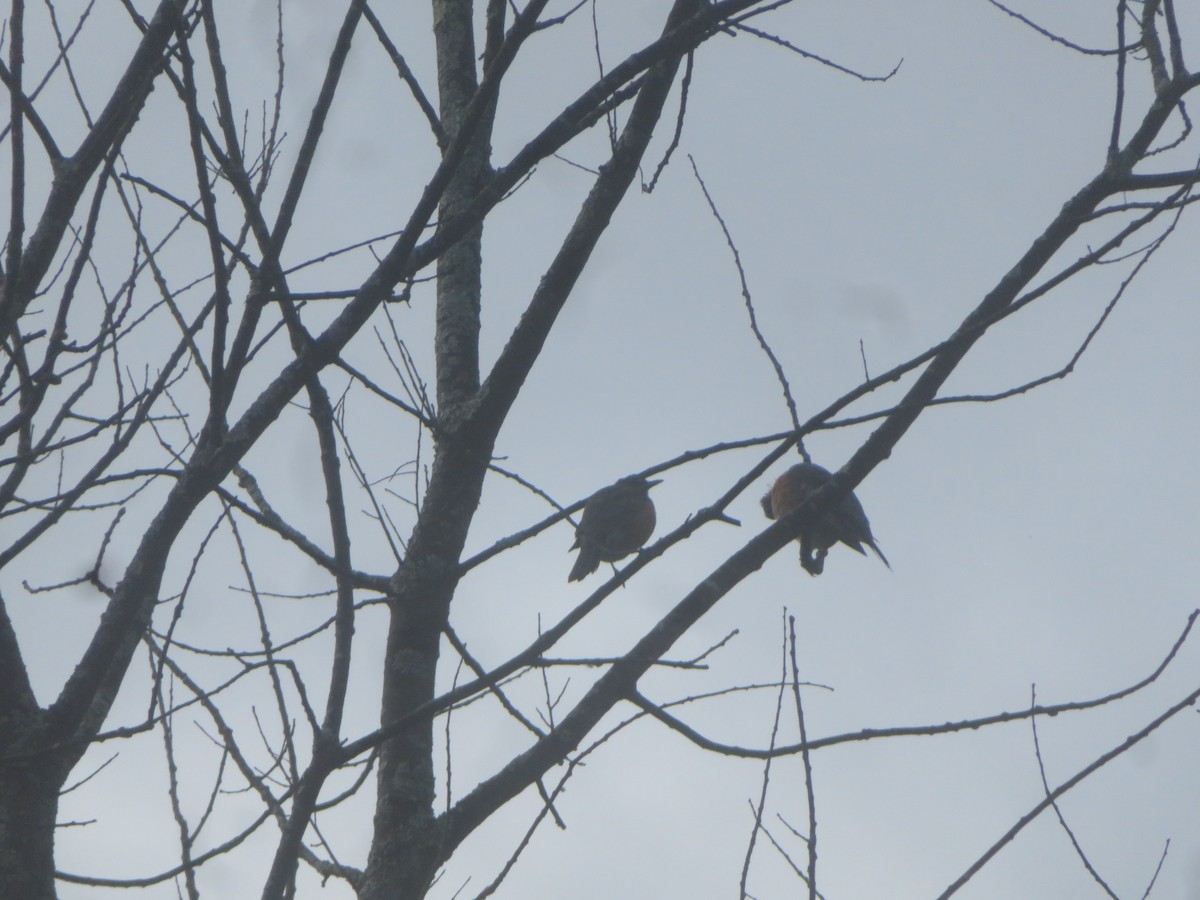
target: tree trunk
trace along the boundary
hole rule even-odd
[[[438,417],[437,447],[429,489],[392,597],[381,719],[385,724],[433,698],[441,635],[458,579],[454,573],[480,496],[492,445],[480,446],[456,428],[479,392],[478,343],[480,314],[482,225],[470,231],[438,261],[436,350]],[[433,720],[424,720],[382,744],[374,832],[366,875],[358,895],[365,900],[424,897],[442,859],[434,813]],[[434,0],[434,30],[437,43],[440,118],[447,137],[453,139],[462,127],[467,106],[477,90],[472,0]],[[473,200],[488,165],[491,114],[475,130],[473,140],[440,204],[439,217],[445,222]]]
[[[24,900],[53,900],[56,896],[54,880],[54,836],[61,779],[44,765],[25,763],[0,763],[0,897]]]

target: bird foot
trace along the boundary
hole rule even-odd
[[[811,575],[816,576],[822,574],[826,552],[822,550],[815,553],[809,552],[806,547],[801,554],[801,563],[803,568]]]

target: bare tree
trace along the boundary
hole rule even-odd
[[[528,791],[540,796],[540,810],[482,897],[495,891],[589,754],[632,721],[652,719],[711,752],[765,760],[746,868],[760,834],[780,847],[765,814],[771,760],[856,741],[959,731],[1111,703],[1155,678],[1102,698],[942,725],[814,737],[806,732],[794,636],[785,642],[770,746],[732,746],[702,734],[670,702],[654,701],[640,685],[651,668],[703,669],[709,655],[672,660],[670,649],[726,595],[811,524],[836,512],[930,406],[1001,399],[1068,375],[1130,283],[1169,236],[1195,196],[1195,143],[1184,103],[1200,79],[1184,65],[1184,33],[1172,0],[1116,1],[1113,48],[1092,52],[1023,19],[1066,52],[1106,54],[1116,72],[1111,138],[1101,164],[947,337],[813,411],[802,412],[756,315],[732,230],[725,230],[755,333],[778,374],[790,420],[776,433],[639,461],[636,474],[652,478],[724,452],[760,448],[761,455],[536,637],[476,656],[451,617],[464,585],[582,509],[587,498],[557,504],[536,475],[507,470],[498,440],[589,261],[631,187],[651,191],[683,138],[691,78],[710,44],[734,38],[782,46],[848,77],[869,79],[769,29],[784,0],[682,0],[652,5],[659,33],[611,64],[597,3],[432,0],[436,93],[407,53],[424,39],[407,4],[325,3],[316,16],[331,39],[299,137],[284,135],[284,103],[299,103],[285,74],[286,4],[250,43],[276,55],[273,85],[227,51],[222,7],[207,0],[163,0],[154,6],[11,2],[6,26],[9,121],[3,136],[11,178],[2,306],[3,602],[81,592],[103,603],[77,653],[66,641],[70,673],[48,701],[38,701],[31,661],[47,639],[0,609],[0,878],[5,897],[55,897],[54,843],[62,794],[88,779],[125,741],[155,742],[168,770],[166,800],[178,829],[179,859],[146,878],[118,880],[58,871],[68,883],[133,887],[173,880],[199,897],[207,863],[253,845],[272,862],[254,870],[263,898],[295,896],[298,865],[346,883],[362,898],[423,897],[467,837]],[[729,504],[767,489],[766,472],[815,432],[868,421],[876,427],[828,483],[713,567],[688,573],[692,588],[623,652],[566,659],[548,655],[616,590],[710,523],[730,523]],[[992,396],[946,396],[945,382],[988,331],[1092,268],[1121,261],[1109,304],[1066,368]],[[511,315],[485,277],[485,236],[541,166],[570,164],[590,181],[552,247],[530,247],[518,265],[541,276]],[[397,183],[369,187],[388,196],[389,221],[380,231],[304,201],[326,169],[353,169],[353,157],[330,148],[345,93],[375,93],[375,119],[355,125],[406,143]],[[535,125],[508,88],[523,61],[570,28],[588,30],[596,55],[552,73],[575,97]],[[486,485],[515,484],[548,504],[548,512],[467,555],[468,535]],[[497,747],[487,773],[454,793],[448,736],[487,746],[489,717],[498,709],[527,736],[516,753]],[[319,821],[374,791],[374,826],[364,859],[340,860]],[[1076,783],[1200,698],[1200,690],[1169,705],[1141,732],[1047,794],[1031,819]],[[793,868],[817,895],[816,816],[810,778],[804,860]],[[280,461],[302,451],[314,462],[312,484],[288,488]],[[253,795],[257,812],[219,834],[231,791]],[[899,381],[899,401],[851,416],[848,407]],[[348,697],[378,691],[378,726],[358,721]],[[492,311],[512,328],[494,351],[481,341],[481,323]],[[579,681],[571,694],[546,676],[566,669]],[[1027,819],[945,891],[965,883]],[[386,82],[356,76],[365,57]],[[377,658],[360,648],[386,629]],[[672,168],[705,190],[698,169]],[[188,799],[207,778],[198,815]],[[785,740],[785,707],[799,735]],[[726,228],[710,196],[714,227]]]

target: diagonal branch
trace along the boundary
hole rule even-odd
[[[1126,147],[1068,202],[1018,261],[971,312],[914,383],[901,403],[866,441],[839,472],[837,483],[814,493],[800,509],[766,529],[719,566],[684,598],[619,661],[600,678],[554,731],[482,783],[444,815],[447,845],[454,846],[496,809],[514,797],[572,750],[615,704],[632,693],[640,676],[713,606],[789,540],[789,530],[807,514],[817,515],[858,483],[889,454],[967,353],[987,330],[991,321],[1015,300],[1023,288],[1063,246],[1146,150],[1174,108],[1159,97]]]
[[[1102,755],[1050,792],[991,846],[944,891],[938,895],[938,900],[944,900],[956,893],[963,886],[1021,831],[1044,811],[1054,805],[1057,800],[1089,776],[1142,741],[1179,713],[1194,706],[1200,699],[1200,688],[1180,700],[1127,739]]]
[[[72,215],[86,186],[111,149],[120,144],[133,126],[158,76],[165,65],[167,46],[186,5],[185,0],[161,0],[129,64],[107,103],[75,153],[56,167],[54,180],[39,223],[22,252],[17,286],[11,284],[0,299],[0,330],[11,328],[23,313],[54,258]]]

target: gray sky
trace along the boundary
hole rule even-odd
[[[865,84],[746,35],[713,40],[699,52],[681,147],[654,194],[630,193],[576,290],[497,444],[504,463],[564,503],[691,448],[786,430],[789,420],[774,373],[750,333],[735,268],[686,161],[693,156],[739,247],[759,319],[806,417],[861,382],[864,360],[875,375],[949,335],[1072,194],[1100,169],[1111,123],[1114,60],[1077,55],[1040,37],[981,0],[861,1],[795,5],[757,23],[806,49],[871,75],[901,69],[887,84]],[[838,547],[819,579],[806,574],[789,546],[723,601],[670,654],[688,659],[738,629],[704,672],[651,672],[641,686],[657,702],[779,678],[783,610],[796,617],[801,678],[819,684],[803,693],[810,736],[975,718],[1040,703],[1096,698],[1143,679],[1160,663],[1197,603],[1196,338],[1200,331],[1195,223],[1187,219],[1134,283],[1071,377],[1005,402],[931,409],[857,491],[894,570]],[[544,824],[500,891],[500,897],[735,897],[763,766],[710,755],[646,720],[616,736],[575,773],[557,806],[567,830]],[[826,898],[927,898],[940,892],[1043,796],[1028,722],[1021,722],[975,732],[844,745],[813,754],[821,890]],[[364,26],[294,235],[289,264],[399,226],[433,167],[429,137]],[[1196,713],[1188,712],[1068,795],[1061,808],[1093,863],[1121,897],[1140,897],[1170,839],[1154,898],[1200,897]],[[175,843],[156,740],[144,738],[62,806],[61,820],[101,819],[58,835],[58,865],[66,871],[134,878],[169,866]],[[564,523],[478,570],[461,585],[451,621],[480,661],[500,663],[583,599],[600,581],[566,585],[572,530]],[[491,219],[485,241],[485,366],[497,354],[590,183],[585,172],[551,161]],[[1128,262],[1085,274],[993,331],[950,380],[949,393],[993,393],[1065,365],[1129,270]],[[711,569],[766,525],[756,502],[785,463],[729,510],[743,526],[708,525],[610,598],[555,654],[588,657],[622,652]],[[537,39],[502,98],[494,152],[502,163],[594,77],[589,19],[585,14]],[[1119,704],[1038,723],[1049,781],[1059,784],[1196,687],[1200,657],[1194,638],[1157,685]],[[964,898],[1100,896],[1052,815],[1043,815],[974,878]],[[101,604],[87,592],[23,598],[18,582],[38,569],[32,555],[0,576],[45,701],[69,672]],[[291,516],[319,523],[316,459],[302,411],[284,419],[248,461]],[[289,3],[285,166],[293,159],[338,15],[313,1]],[[525,732],[488,701],[454,714],[451,741],[454,798],[528,744]],[[466,841],[432,896],[473,896],[494,877],[541,805],[528,793]],[[184,619],[186,639],[219,647],[255,639],[236,571],[210,565]],[[722,454],[670,472],[655,491],[661,535],[713,500],[765,451]],[[271,4],[223,10],[238,99],[253,111],[271,94]],[[712,739],[761,748],[769,742],[776,695],[768,690],[694,703],[677,712]],[[409,425],[357,390],[346,405],[356,453],[374,479],[412,457]],[[548,514],[544,502],[498,478],[489,482],[467,546],[468,555]],[[362,614],[347,734],[376,724],[384,613]],[[775,816],[805,827],[803,768],[799,757],[774,762],[766,816],[773,835],[803,864],[805,850]],[[205,867],[202,883],[212,897],[256,894],[276,833],[268,828],[243,851]],[[607,3],[598,12],[607,65],[652,35],[666,5]],[[374,791],[318,820],[344,863],[364,864]],[[162,86],[131,144],[138,164],[180,187],[192,177],[189,159],[159,145],[149,122],[171,106]],[[1113,45],[1110,4],[1058,3],[1043,23],[1090,47]],[[799,881],[760,835],[748,891],[760,899],[799,896]],[[429,379],[430,287],[393,315]],[[295,278],[295,290],[352,286],[371,270],[362,252]],[[870,432],[869,425],[812,436],[814,460],[836,470]],[[432,94],[428,13],[420,5],[415,24],[394,35]],[[316,568],[262,556],[266,591],[311,591]],[[356,566],[389,572],[388,550],[364,515],[356,522]],[[278,602],[279,634],[298,632],[328,615],[332,603]],[[249,795],[223,802],[209,829],[222,837],[259,810]],[[551,688],[577,700],[595,673],[553,670]],[[568,148],[575,163],[603,161],[599,129]],[[353,344],[366,369],[388,378],[373,335]],[[211,776],[217,752],[201,738],[189,744],[189,758]],[[144,692],[131,689],[115,713],[130,722],[145,712]],[[544,688],[529,675],[511,693],[531,711]],[[322,890],[305,870],[302,896],[348,897],[333,881]],[[114,10],[93,32],[130,38],[130,28]],[[251,730],[250,704],[272,702],[249,693],[229,701]],[[137,534],[128,530],[113,545],[114,572]],[[852,408],[866,413],[899,396],[893,389]],[[327,644],[296,653],[319,672]],[[95,556],[94,537],[81,530],[80,566]],[[103,97],[106,60],[98,59],[92,102]],[[198,775],[193,816],[202,811],[208,783]],[[648,157],[656,162],[670,135],[664,128]],[[1136,97],[1145,97],[1144,70],[1135,65]],[[1081,253],[1103,224],[1072,243]],[[97,894],[63,885],[64,899]],[[144,896],[175,896],[168,884]]]

